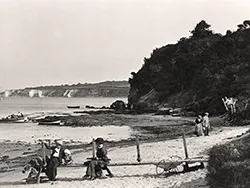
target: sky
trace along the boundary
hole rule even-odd
[[[180,38],[190,36],[190,32],[200,20],[204,20],[211,25],[211,29],[218,33],[224,34],[228,29],[235,31],[238,25],[245,20],[249,20],[250,0],[0,0],[0,90],[23,88],[32,86],[83,83],[94,83],[109,80],[128,80],[132,71],[136,72],[142,67],[144,57],[149,57],[153,49],[172,43],[176,43]]]

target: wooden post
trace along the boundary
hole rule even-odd
[[[136,141],[137,155],[137,161],[140,162],[141,162],[140,148],[139,143],[139,138],[140,137],[136,136]]]
[[[185,154],[185,158],[188,159],[189,158],[188,156],[187,145],[186,144],[185,133],[183,129],[183,141]]]
[[[92,140],[92,157],[95,158],[96,158],[96,143],[94,137]]]
[[[51,146],[51,140],[48,140],[49,149]],[[49,155],[51,155],[51,150],[49,150]]]
[[[46,157],[45,148],[45,144],[46,143],[42,142],[42,148],[43,156],[44,166],[47,166]]]

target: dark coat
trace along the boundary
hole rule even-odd
[[[53,158],[58,158],[58,160],[61,164],[62,163],[62,159],[63,159],[65,154],[64,153],[64,149],[66,149],[62,147],[58,148],[58,146],[49,146],[46,144],[45,143],[46,148],[52,150],[51,156],[51,160]],[[59,148],[59,155],[60,156],[56,157],[54,155],[57,151]]]
[[[96,155],[99,160],[103,160],[104,162],[108,162],[110,160],[107,156],[107,152],[108,153],[106,148],[104,147],[103,147],[99,149],[98,147],[96,154]]]

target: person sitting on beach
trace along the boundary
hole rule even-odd
[[[104,141],[103,138],[98,138],[94,141],[96,142],[97,150],[96,154],[97,158],[92,160],[86,164],[88,165],[87,167],[86,176],[85,174],[84,178],[88,178],[91,180],[93,180],[97,178],[97,177],[102,178],[102,170],[106,170],[108,172],[108,176],[111,177],[113,177],[113,175],[110,170],[107,166],[110,160],[107,156],[107,150],[104,145]]]
[[[48,157],[46,160],[48,164],[47,163],[47,168],[46,175],[48,176],[49,180],[53,180],[54,181],[57,175],[57,168],[61,163],[62,165],[62,159],[63,159],[65,154],[64,153],[63,142],[60,140],[55,140],[55,142],[56,146],[50,146],[45,143],[44,144],[47,149],[51,149],[52,151],[52,153],[49,159]]]
[[[24,115],[20,112],[18,112],[17,116],[19,117],[23,117]]]
[[[198,115],[195,121],[195,134],[198,136],[202,136],[203,134],[203,126],[202,128],[203,119],[201,115]]]
[[[202,122],[204,133],[205,136],[209,136],[210,127],[209,116],[208,118],[209,114],[207,111],[204,115],[203,120],[203,124]]]
[[[22,171],[22,173],[26,173],[24,172],[29,171],[28,176],[26,179],[26,183],[40,183],[40,175],[41,173],[46,171],[42,157],[39,157],[39,156],[35,158],[30,160],[24,167]]]

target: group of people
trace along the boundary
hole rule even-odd
[[[211,128],[209,120],[209,113],[207,112],[202,116],[200,113],[195,120],[195,134],[198,136],[209,136],[209,133]]]
[[[20,112],[16,113],[18,114],[12,114],[7,116],[7,119],[17,119],[20,118],[25,116]]]
[[[44,158],[37,156],[37,157],[30,160],[24,167],[22,171],[24,173],[27,171],[29,171],[28,177],[26,179],[26,183],[32,183],[36,182],[39,183],[40,181],[40,175],[43,171],[49,179],[50,180],[54,181],[57,175],[57,168],[60,164],[64,164],[66,165],[71,163],[72,162],[72,158],[70,150],[64,148],[63,146],[63,142],[60,140],[55,140],[55,146],[51,146],[46,143],[42,141],[43,146],[51,150],[52,151],[50,156],[45,156],[44,154]]]
[[[104,178],[107,177],[103,175],[103,170],[107,170],[107,176],[112,177],[114,176],[111,172],[108,166],[110,160],[107,155],[108,154],[107,150],[104,145],[104,139],[102,138],[98,138],[95,140],[96,146],[96,157],[84,163],[85,166],[87,166],[86,175],[85,173],[84,178],[86,178],[90,180],[93,180],[97,178]],[[69,164],[72,160],[72,158],[69,150],[64,148],[63,143],[61,140],[55,140],[55,146],[51,146],[44,142],[43,142],[46,148],[51,150],[52,151],[50,157],[46,156],[46,169],[45,173],[49,179],[50,180],[54,181],[57,175],[57,167],[63,163],[65,164]]]

